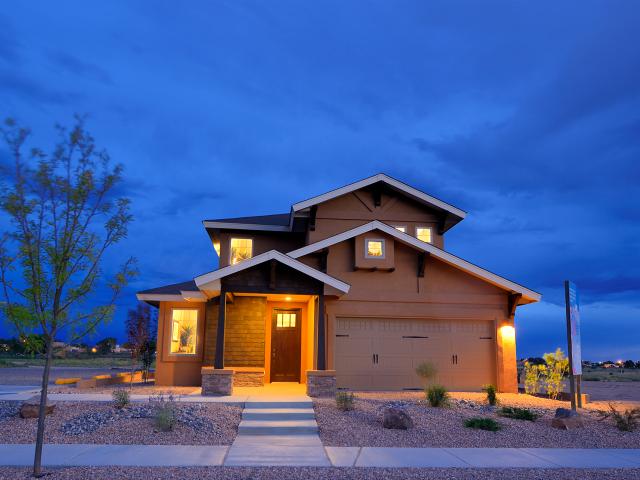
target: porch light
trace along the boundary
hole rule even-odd
[[[505,343],[515,343],[515,330],[514,326],[510,325],[502,325],[504,326],[500,327],[500,331],[502,338]]]
[[[286,297],[285,298],[286,301],[290,301],[293,299],[289,296],[288,296]]]

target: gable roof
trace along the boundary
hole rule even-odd
[[[257,230],[272,231],[290,231],[290,213],[277,214],[256,216],[230,218],[206,220],[203,221],[205,228],[224,229]]]
[[[199,276],[194,279],[197,287],[202,290],[220,291],[220,280],[224,277],[241,271],[271,260],[275,260],[336,289],[344,293],[349,293],[350,285],[315,269],[293,258],[275,250],[272,250],[243,261],[237,264],[227,266],[215,271]]]
[[[466,217],[466,212],[437,198],[429,195],[421,191],[383,173],[380,173],[361,180],[297,203],[292,206],[292,211],[297,212],[366,187],[375,183],[382,182],[394,189],[421,203],[448,213],[455,217],[458,222]]]
[[[429,243],[424,242],[393,227],[376,220],[290,252],[286,255],[294,258],[298,258],[373,230],[379,230],[393,237],[399,241],[425,252],[446,263],[508,291],[523,294],[520,303],[527,303],[538,302],[542,295],[529,289],[449,253]]]

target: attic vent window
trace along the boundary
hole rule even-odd
[[[422,241],[428,243],[432,243],[432,232],[430,227],[419,227],[417,228],[416,229],[416,238],[417,238]]]
[[[244,260],[248,259],[252,257],[252,239],[248,239],[232,238],[230,241],[230,264],[233,265],[237,264]]]
[[[367,239],[365,242],[365,258],[385,258],[385,241],[381,239]]]

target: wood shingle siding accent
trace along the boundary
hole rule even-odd
[[[225,329],[225,353],[224,358],[225,366],[264,367],[265,331],[266,297],[254,297],[236,296],[233,303],[227,302]]]
[[[206,313],[205,336],[203,366],[213,366],[215,357],[216,345],[217,320],[218,318],[218,309],[219,303],[217,298],[212,301],[207,302],[205,311]]]

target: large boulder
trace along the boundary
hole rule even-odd
[[[405,430],[414,426],[413,422],[410,416],[402,409],[394,407],[386,407],[383,413],[383,427],[389,429],[400,429]]]
[[[23,403],[20,409],[20,416],[23,418],[39,418],[40,396],[34,396]],[[45,409],[45,416],[53,413],[55,408],[55,403],[47,402]]]
[[[551,423],[552,427],[564,430],[571,430],[583,427],[583,422],[581,417],[576,411],[564,408],[558,408],[556,411],[555,416]]]

